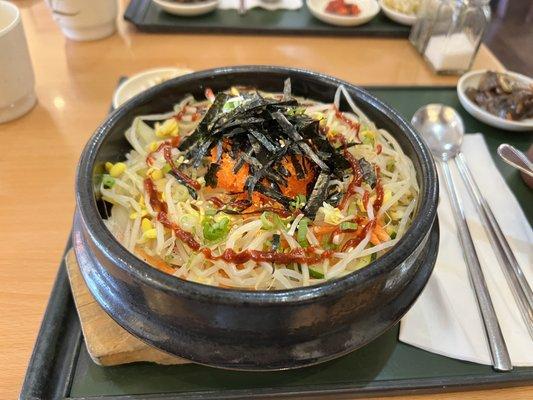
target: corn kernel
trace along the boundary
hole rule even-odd
[[[178,137],[179,135],[179,127],[176,122],[176,128],[171,131],[170,132],[170,136],[173,137]]]
[[[163,174],[161,170],[156,168],[150,172],[150,176],[155,180],[159,180],[163,178]]]
[[[237,88],[235,87],[231,87],[230,92],[231,95],[235,96],[239,96],[239,92]]]
[[[141,227],[143,232],[145,232],[153,228],[153,225],[151,221],[147,218],[143,218],[141,222]]]
[[[110,162],[106,162],[105,165],[105,169],[108,173],[110,171],[113,166],[114,165]]]
[[[156,124],[155,129],[155,133],[157,137],[174,136],[178,136],[179,132],[179,128],[176,119],[172,118],[166,120],[161,124]]]
[[[392,196],[392,194],[391,190],[387,189],[384,192],[383,200],[383,204],[387,203],[390,200]]]
[[[157,238],[157,232],[155,228],[154,228],[146,231],[144,231],[143,236],[144,238],[149,239],[153,239]]]
[[[160,144],[161,143],[157,141],[153,141],[148,145],[148,149],[151,153],[152,152],[156,151]]]
[[[131,218],[129,219],[137,219],[139,215],[139,213],[137,212],[132,212],[129,217]],[[142,217],[145,217],[147,215],[147,211],[146,209],[142,209],[140,213],[141,218]]]
[[[126,165],[120,161],[112,166],[109,172],[109,173],[113,178],[117,178],[121,176],[124,172],[126,169]]]

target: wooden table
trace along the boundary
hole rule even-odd
[[[13,399],[17,397],[70,228],[74,205],[74,177],[77,160],[84,144],[107,113],[112,93],[119,77],[157,66],[175,66],[196,69],[235,64],[275,64],[306,68],[328,73],[361,85],[376,84],[428,85],[455,84],[456,77],[436,77],[405,40],[350,38],[273,37],[190,35],[151,35],[138,33],[120,19],[118,34],[100,41],[79,43],[67,40],[55,25],[43,1],[16,1],[22,11],[24,25],[35,70],[38,105],[23,118],[0,126],[1,143],[0,164],[0,223],[2,233],[0,267],[0,363],[2,370],[0,381],[0,399]],[[439,399],[458,398],[471,399],[532,398],[529,388],[511,389],[437,395]],[[474,67],[502,69],[501,65],[487,49],[482,47]]]

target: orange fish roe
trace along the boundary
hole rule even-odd
[[[285,168],[291,175],[287,179],[287,186],[280,188],[283,194],[286,196],[293,198],[299,195],[307,195],[307,187],[310,182],[314,181],[315,177],[314,171],[312,167],[310,162],[305,159],[304,161],[307,172],[303,179],[298,179],[295,168],[289,157],[287,157],[282,160],[282,164]],[[303,157],[301,156],[295,156],[300,164],[301,166]]]
[[[233,171],[236,161],[231,158],[228,153],[224,153],[221,158],[220,167],[216,175],[217,177],[217,187],[222,188],[230,192],[240,192],[244,190],[246,180],[249,175],[249,166],[245,163],[236,174]]]
[[[233,193],[244,192],[236,197],[236,199],[243,199],[248,198],[245,189],[245,183],[250,174],[249,165],[245,163],[236,174],[233,171],[236,161],[230,157],[229,153],[223,152],[220,162],[220,167],[216,175],[217,179],[217,188],[221,188]],[[298,179],[296,171],[290,158],[286,157],[282,160],[282,164],[291,176],[287,177],[287,186],[281,186],[280,188],[283,194],[288,197],[293,198],[300,194],[307,195],[307,187],[315,179],[315,174],[311,163],[306,159],[301,156],[295,156],[300,164],[305,161],[305,169],[308,171],[303,179]],[[250,211],[268,204],[271,205],[275,203],[272,199],[258,192],[254,192],[252,196],[252,207],[247,209]],[[212,148],[211,153],[212,160],[216,158],[217,148]],[[266,184],[265,180],[261,180],[262,184]]]

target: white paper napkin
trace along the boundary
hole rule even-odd
[[[433,274],[420,297],[401,322],[399,340],[431,352],[458,359],[484,364],[492,364],[482,322],[470,283],[445,186],[441,184],[441,192],[438,213],[440,229],[439,253]],[[482,135],[476,134],[464,137],[463,149],[467,162],[480,189],[492,209],[495,216],[530,284],[533,284],[533,232],[521,208],[494,164]],[[533,343],[522,320],[512,294],[467,191],[455,166],[451,169],[460,191],[459,196],[464,207],[468,223],[513,365],[518,366],[533,366]]]
[[[245,0],[246,10],[258,7],[271,11],[280,9],[295,10],[301,8],[303,5],[303,0],[279,0],[275,1],[251,0]],[[220,9],[239,9],[239,0],[220,0],[218,7]]]

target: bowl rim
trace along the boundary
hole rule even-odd
[[[483,120],[484,119],[494,124],[499,124],[499,126],[505,126],[508,128],[519,128],[523,129],[526,128],[533,129],[533,118],[529,118],[524,121],[519,121],[507,120],[490,113],[471,101],[466,94],[467,86],[470,80],[493,70],[485,69],[480,69],[467,72],[460,77],[457,84],[457,91],[460,101],[464,102],[480,116],[475,115],[466,107],[464,108],[477,119],[482,120],[482,122],[489,123]],[[525,75],[511,71],[492,71],[503,74],[520,81],[528,82],[533,85],[533,79]]]
[[[313,71],[289,67],[261,65],[241,65],[202,70],[174,78],[149,89],[131,99],[116,110],[99,126],[82,151],[76,173],[76,206],[86,234],[94,246],[120,269],[134,278],[165,292],[196,299],[213,299],[223,304],[232,304],[238,301],[260,306],[271,306],[276,304],[299,303],[309,302],[319,297],[334,296],[341,292],[397,267],[410,255],[414,252],[427,237],[435,220],[438,200],[438,183],[435,165],[428,148],[412,126],[393,109],[364,90],[343,80]],[[105,225],[96,205],[92,178],[95,160],[104,139],[117,123],[133,109],[165,90],[168,86],[177,87],[183,82],[196,81],[235,73],[240,74],[263,74],[296,75],[326,82],[336,86],[343,85],[349,92],[356,93],[362,100],[386,115],[406,133],[406,138],[414,148],[421,165],[419,173],[420,191],[418,208],[416,216],[404,235],[389,251],[366,267],[341,277],[311,286],[279,290],[261,291],[223,288],[188,281],[160,271],[137,257],[119,243]]]

